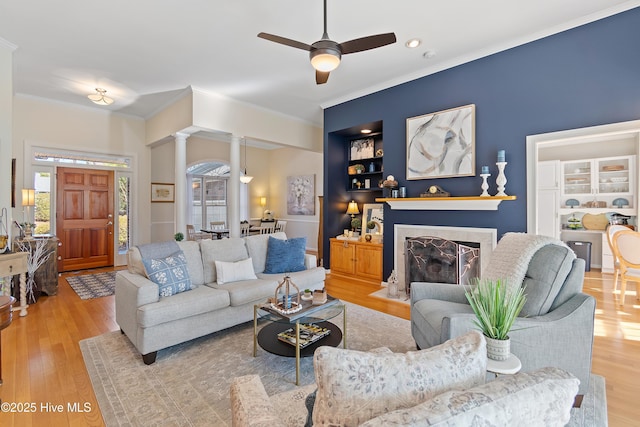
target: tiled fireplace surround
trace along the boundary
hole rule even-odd
[[[403,224],[394,224],[394,268],[397,273],[400,289],[405,289],[405,262],[404,243],[407,237],[417,237],[430,236],[455,241],[475,242],[480,244],[480,252],[481,272],[483,272],[489,260],[489,256],[495,247],[497,242],[497,229],[489,228],[453,227],[434,226]]]

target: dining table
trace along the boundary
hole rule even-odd
[[[201,232],[208,233],[212,235],[212,236],[215,235],[217,239],[221,239],[225,236],[228,236],[230,230],[227,228],[217,228],[215,229],[200,229]]]

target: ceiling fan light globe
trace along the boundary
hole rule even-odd
[[[323,72],[329,72],[335,70],[339,66],[340,62],[340,54],[332,49],[316,49],[310,53],[311,61],[312,66],[317,70]]]

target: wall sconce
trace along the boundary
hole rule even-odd
[[[265,207],[267,203],[267,198],[265,197],[260,197],[260,205],[261,207]]]
[[[354,216],[360,213],[358,207],[357,203],[353,200],[350,202],[349,202],[346,214],[350,214],[352,218],[356,217]]]

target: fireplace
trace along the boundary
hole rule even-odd
[[[439,283],[455,283],[466,284],[469,278],[480,277],[497,242],[497,229],[488,228],[452,227],[429,226],[402,224],[395,224],[394,267],[397,273],[400,289],[407,289],[406,284],[412,281],[427,281]],[[409,255],[405,254],[405,249],[411,249]]]

